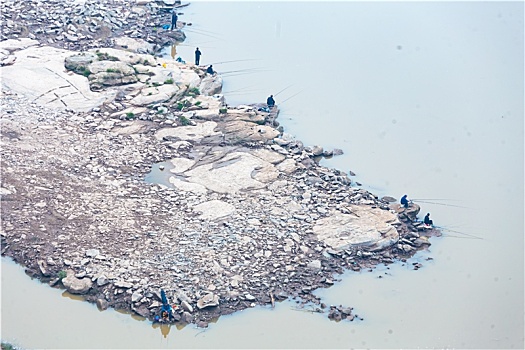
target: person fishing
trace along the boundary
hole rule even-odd
[[[175,28],[176,30],[177,26],[177,22],[178,18],[175,7],[172,11],[171,22],[171,31]]]
[[[425,217],[424,218],[424,224],[428,226],[432,226],[433,224],[433,220],[430,219],[430,213],[427,213]]]
[[[404,207],[404,208],[408,208],[409,204],[409,200],[407,199],[407,195],[405,195],[407,194],[403,195],[400,201],[401,205],[405,206]]]
[[[214,69],[213,71],[213,66],[211,65],[206,69],[206,73],[210,74],[211,75],[215,74]]]
[[[273,95],[271,95],[267,98],[267,102],[268,108],[273,108],[275,105],[275,101],[273,97]]]
[[[198,65],[200,64],[201,51],[200,51],[198,47],[197,47],[195,51],[195,64]]]

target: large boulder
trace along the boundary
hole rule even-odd
[[[180,89],[174,84],[165,84],[160,86],[148,87],[141,89],[140,93],[130,101],[132,105],[139,106],[145,106],[166,101],[170,99],[176,95],[180,95]]]
[[[79,278],[75,277],[75,272],[72,270],[68,270],[66,277],[62,279],[62,283],[67,290],[69,292],[73,294],[83,294],[87,293],[92,286],[92,281],[88,278]]]
[[[71,70],[78,74],[88,75],[89,73],[87,70],[89,65],[94,62],[98,60],[98,56],[93,53],[87,52],[76,54],[66,57],[64,61],[64,65],[66,69]]]
[[[88,65],[88,69],[91,73],[88,78],[90,83],[91,90],[99,90],[104,87],[121,85],[134,83],[138,81],[135,71],[132,66],[124,62],[118,61],[96,61]]]
[[[222,91],[222,83],[223,85],[222,77],[216,74],[212,75],[207,74],[201,81],[199,88],[199,90],[202,95],[209,96],[213,95],[218,94]]]
[[[389,211],[369,206],[355,205],[351,205],[347,207],[348,214],[337,212],[332,213],[327,217],[317,220],[313,230],[320,240],[335,250],[342,250],[347,249],[352,246],[359,246],[371,251],[383,249],[396,243],[399,239],[399,235],[394,225],[399,222],[396,214]]]
[[[96,54],[99,58],[101,60],[120,61],[132,65],[138,64],[151,65],[156,66],[156,60],[153,55],[145,54],[134,53],[127,51],[111,48],[98,48],[89,50],[89,52]]]

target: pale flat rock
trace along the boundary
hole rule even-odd
[[[176,188],[182,191],[195,193],[196,194],[206,194],[208,190],[204,185],[182,180],[173,176],[169,178],[169,182]]]
[[[35,40],[27,38],[21,38],[19,39],[9,39],[1,41],[0,42],[0,49],[4,49],[9,51],[11,52],[27,48],[33,46],[37,45],[40,43],[36,40]]]
[[[151,73],[155,74],[150,77],[149,82],[153,83],[162,84],[171,79],[174,84],[181,81],[181,69],[175,65],[171,65],[166,68],[162,66],[153,67],[143,66],[138,70],[142,73],[141,69],[146,70],[151,74]]]
[[[397,220],[397,216],[389,211],[367,206],[359,206],[351,205],[347,208],[354,214],[343,214],[339,212],[334,212],[331,216],[317,220],[316,225],[312,228],[317,237],[335,250],[345,249],[355,245],[364,246],[372,250],[384,248],[397,242],[399,237],[396,229],[392,224]]]
[[[171,98],[179,92],[179,88],[174,84],[165,84],[160,86],[143,88],[140,93],[130,101],[133,105],[138,106],[144,106],[152,104],[166,101]]]
[[[141,121],[137,120],[133,121],[131,121],[126,123],[122,123],[118,126],[114,127],[111,131],[112,134],[117,135],[128,135],[140,133],[147,129],[146,125]]]
[[[180,75],[175,76],[175,82],[179,85],[185,85],[191,88],[199,87],[201,80],[198,74],[193,70],[187,67],[183,66],[180,71]]]
[[[264,148],[260,148],[252,151],[250,151],[250,153],[259,158],[260,158],[265,161],[273,164],[277,164],[281,162],[287,158],[283,155],[271,150]]]
[[[115,45],[123,49],[137,53],[142,53],[153,52],[154,45],[145,41],[145,40],[137,38],[121,37],[115,37],[114,39]],[[144,11],[143,9],[139,8],[133,8],[132,10],[133,12]]]
[[[204,219],[213,220],[225,217],[230,215],[236,211],[235,207],[228,203],[218,200],[208,201],[194,206],[194,211],[203,213],[199,216]]]
[[[214,131],[218,123],[210,121],[205,121],[207,122],[197,124],[196,126],[182,126],[174,128],[165,128],[161,129],[156,132],[155,137],[160,140],[166,137],[171,137],[178,138],[182,140],[199,140],[207,136],[210,136],[220,134],[219,132]]]
[[[271,171],[270,164],[248,153],[242,152],[233,152],[228,154],[219,161],[209,164],[198,166],[191,170],[183,174],[188,177],[188,181],[200,184],[215,192],[222,193],[233,193],[242,190],[264,188],[266,184],[253,178],[252,174],[258,168],[259,178],[264,178],[268,175],[261,174]]]
[[[2,76],[2,85],[15,92],[19,93],[36,102],[52,108],[64,109],[68,108],[79,111],[87,111],[107,101],[113,100],[117,90],[107,90],[100,92],[91,92],[87,77],[64,70],[64,59],[71,55],[71,51],[46,46],[38,47],[33,46],[15,53],[17,59],[12,65],[1,67],[0,72]]]
[[[173,167],[173,168],[169,170],[174,173],[182,173],[188,170],[189,169],[196,163],[195,160],[190,159],[186,158],[175,158],[171,160]]]
[[[273,139],[279,135],[279,131],[269,126],[265,125],[260,125],[253,123],[240,120],[234,120],[229,122],[223,123],[221,126],[222,131],[226,134],[234,134],[236,138],[238,138],[249,141],[265,141]]]
[[[280,171],[289,174],[295,171],[298,167],[297,163],[292,159],[287,159],[282,162],[276,165],[276,168]]]

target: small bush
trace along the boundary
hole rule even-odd
[[[119,59],[118,58],[114,56],[110,56],[110,55],[106,53],[102,53],[98,51],[96,53],[97,57],[98,55],[98,60],[101,61],[105,60],[114,61],[119,61]]]
[[[181,117],[178,117],[179,121],[180,122],[182,126],[186,126],[191,124],[190,120],[183,116],[179,116]]]
[[[191,102],[188,101],[188,100],[184,100],[177,103],[177,109],[181,111],[186,107],[190,107],[191,106]]]
[[[129,119],[133,119],[135,118],[135,114],[132,112],[127,112],[126,115],[126,119],[131,120]]]
[[[79,66],[77,69],[76,73],[77,73],[86,77],[88,77],[91,73],[88,68],[83,66]]]
[[[174,82],[175,81],[171,78],[167,79],[165,82],[164,80],[164,84],[173,84]]]
[[[198,88],[194,87],[190,89],[189,89],[187,93],[189,94],[187,95],[200,95],[200,92]]]
[[[59,280],[61,280],[67,276],[67,275],[66,271],[62,270],[58,272],[58,276]]]
[[[219,111],[219,113],[224,114],[228,113],[227,112],[227,108],[220,108]]]
[[[203,103],[201,101],[197,101],[195,104],[195,106],[199,106]]]
[[[107,68],[106,71],[108,73],[120,73],[121,71],[119,69]]]
[[[157,87],[161,85],[161,84],[157,82],[153,82],[152,85],[155,87]]]

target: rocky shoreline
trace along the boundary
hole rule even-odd
[[[274,305],[277,301],[292,298],[315,305],[319,312],[326,312],[331,319],[355,319],[348,307],[327,307],[312,291],[333,285],[335,276],[348,269],[356,271],[404,260],[430,244],[427,237],[440,233],[417,222],[418,206],[402,209],[389,198],[380,198],[354,184],[348,174],[318,165],[319,156],[334,154],[316,146],[307,147],[277,127],[278,110],[265,111],[259,104],[229,107],[221,94],[222,77],[205,73],[202,67],[170,61],[150,55],[169,40],[183,40],[183,36],[158,29],[167,20],[161,4],[151,1],[138,2],[130,9],[121,1],[87,1],[59,9],[54,3],[24,16],[20,3],[3,3],[2,18],[14,22],[0,43],[3,54],[1,105],[2,199],[1,253],[26,267],[26,272],[51,285],[64,287],[72,293],[81,294],[102,309],[109,307],[128,310],[152,320],[161,310],[160,289],[165,290],[170,300],[177,305],[176,321],[206,327],[213,318],[258,305]],[[171,174],[169,186],[143,181],[153,166]],[[112,24],[91,30],[92,23],[102,11]],[[24,68],[39,84],[20,82]],[[117,25],[113,14],[119,8],[127,13]],[[103,29],[105,34],[98,37],[89,33]],[[78,40],[67,37],[76,31]]]

